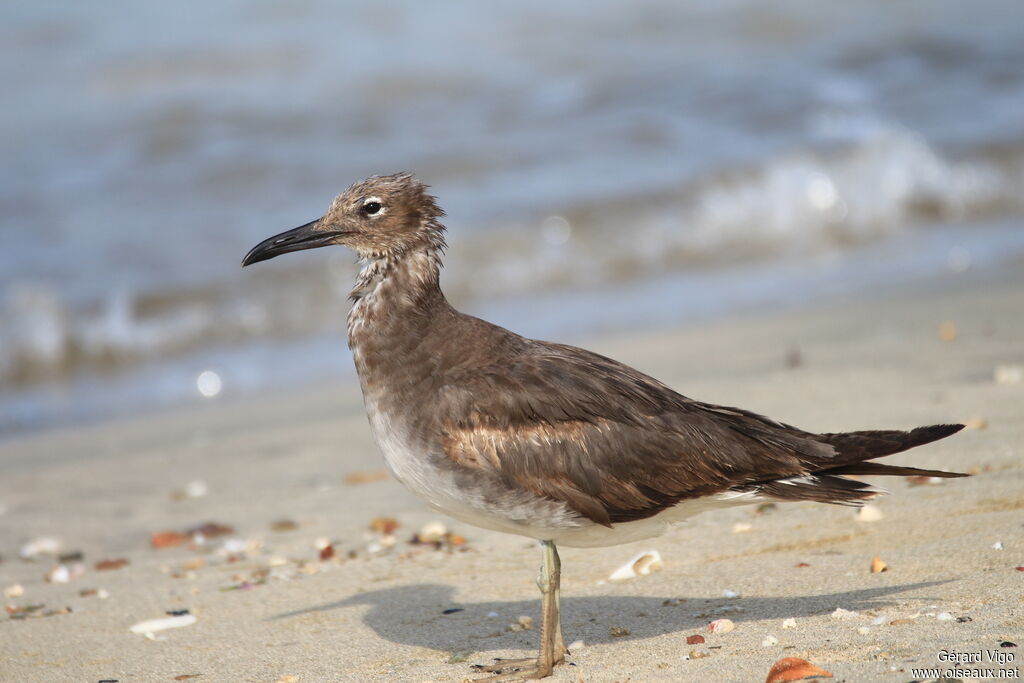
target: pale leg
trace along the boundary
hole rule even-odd
[[[497,675],[479,679],[480,683],[486,682],[493,683],[545,678],[551,674],[554,666],[563,662],[566,652],[560,624],[560,560],[555,544],[550,541],[542,541],[543,554],[543,562],[537,583],[542,595],[542,620],[540,634],[540,651],[538,657],[520,660],[496,660],[495,664],[487,666],[475,666],[475,670],[493,672]]]

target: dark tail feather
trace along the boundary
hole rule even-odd
[[[763,495],[782,500],[803,500],[857,506],[882,492],[863,482],[846,478],[841,475],[874,475],[962,477],[967,474],[873,463],[869,460],[893,454],[949,436],[963,429],[963,424],[920,427],[907,432],[894,430],[820,434],[817,439],[833,446],[836,453],[830,464],[820,463],[823,468],[805,475],[763,482],[733,489],[739,491],[756,491]]]
[[[882,492],[863,482],[828,474],[817,474],[761,483],[741,490],[755,490],[762,495],[785,501],[810,501],[843,505],[860,506],[867,500]]]
[[[910,431],[882,430],[819,434],[820,440],[831,445],[836,449],[838,456],[837,461],[848,465],[865,460],[870,460],[900,452],[950,436],[964,428],[962,424],[923,426]]]
[[[824,470],[820,473],[832,475],[879,475],[902,476],[922,476],[952,478],[970,476],[964,473],[929,470],[911,467],[896,466],[870,462],[860,462]]]

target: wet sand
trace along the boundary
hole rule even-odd
[[[7,681],[173,681],[314,681],[458,681],[471,675],[468,663],[531,653],[538,630],[508,630],[520,615],[540,619],[534,577],[541,553],[530,540],[479,530],[432,513],[391,479],[346,484],[346,475],[382,469],[354,383],[246,400],[211,402],[193,409],[48,433],[0,443],[0,584],[13,593],[0,623],[0,679]],[[736,509],[699,517],[658,540],[606,549],[563,549],[563,625],[567,642],[582,641],[553,681],[760,681],[781,657],[802,657],[846,680],[911,681],[914,667],[949,667],[938,653],[997,650],[1017,657],[1000,668],[1021,668],[1024,651],[999,644],[1024,641],[1024,528],[1024,380],[1013,382],[1012,366],[996,382],[996,367],[1024,365],[1024,268],[994,276],[963,275],[917,291],[821,309],[730,320],[703,327],[582,340],[587,346],[648,371],[689,396],[747,408],[820,432],[972,420],[973,427],[945,441],[889,458],[885,462],[976,472],[976,477],[914,486],[906,480],[875,479],[893,493],[874,503],[883,519],[865,522],[848,508],[808,504]],[[60,539],[63,552],[82,551],[85,573],[63,584],[43,581],[55,558],[19,559],[21,545],[44,535]],[[190,529],[208,521],[230,526],[235,532],[162,550],[151,547],[153,532]],[[657,549],[665,559],[662,571],[620,583],[603,581],[638,550]],[[467,542],[438,550],[406,541],[431,520],[441,520]],[[133,624],[187,608],[197,622],[148,637],[128,631]],[[396,519],[395,546],[370,553],[381,537],[368,528],[379,516]],[[705,626],[715,618],[731,618],[735,631],[712,635]],[[205,496],[174,496],[192,481],[204,482]],[[96,561],[127,558],[121,569],[97,571]],[[332,541],[334,557],[320,561],[317,539]],[[887,562],[888,572],[870,573],[874,555]],[[836,608],[858,613],[837,619]],[[695,633],[707,642],[687,645]]]

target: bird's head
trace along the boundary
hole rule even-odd
[[[408,172],[385,176],[373,176],[353,185],[335,198],[327,212],[318,219],[265,240],[252,248],[242,261],[243,267],[289,252],[336,244],[349,247],[366,259],[406,253],[420,249],[444,247],[444,227],[437,220],[445,214],[427,192],[427,186],[419,182]]]

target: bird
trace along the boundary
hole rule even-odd
[[[411,173],[370,176],[340,193],[321,217],[258,243],[242,260],[243,267],[290,252],[338,244],[355,251],[361,265],[350,295],[347,334],[372,434],[393,476],[435,509],[471,525],[537,539],[543,558],[537,582],[542,597],[539,655],[521,660],[501,660],[475,667],[489,682],[537,679],[549,676],[567,655],[559,614],[561,565],[557,547],[604,547],[654,537],[700,512],[768,501],[807,501],[858,506],[883,491],[850,477],[861,475],[960,477],[967,474],[877,463],[876,459],[948,437],[964,427],[960,424],[941,424],[911,429],[813,433],[746,410],[698,401],[627,365],[582,348],[528,338],[455,309],[444,296],[439,281],[446,246],[444,214],[430,190]]]

